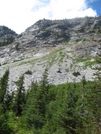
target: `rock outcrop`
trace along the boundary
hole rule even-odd
[[[28,48],[35,47],[35,48],[54,47],[58,46],[59,44],[71,42],[71,44],[76,44],[78,45],[75,45],[75,49],[77,52],[84,46],[86,47],[82,49],[84,50],[83,55],[82,55],[82,51],[78,56],[88,56],[91,54],[92,55],[93,50],[97,53],[99,53],[100,50],[99,49],[101,42],[100,35],[101,37],[101,17],[95,17],[97,18],[90,17],[86,17],[84,18],[67,19],[61,20],[45,20],[47,19],[40,20],[30,27],[28,28],[20,35],[18,37],[16,40],[16,42],[18,42],[20,48],[26,48],[28,51]],[[94,48],[95,45],[97,49]],[[96,52],[95,50],[96,50],[98,51]],[[80,43],[81,40],[81,45]],[[90,49],[87,48],[89,47]],[[87,49],[88,51],[85,50]]]
[[[96,70],[92,69],[97,65],[96,63],[96,59],[95,57],[99,54],[101,54],[101,18],[100,16],[98,17],[90,17],[70,19],[58,20],[45,20],[47,19],[40,20],[33,25],[28,28],[22,33],[18,35],[14,32],[10,30],[6,27],[0,27],[0,41],[1,45],[0,50],[0,77],[3,75],[4,71],[8,68],[10,69],[9,84],[9,89],[12,90],[16,89],[16,84],[15,86],[14,81],[18,80],[19,77],[22,73],[25,76],[24,85],[27,89],[31,82],[34,81],[40,81],[42,77],[42,75],[46,67],[48,70],[48,79],[49,83],[54,84],[58,84],[67,82],[73,82],[73,81],[77,82],[81,81],[83,76],[85,76],[87,81],[88,80],[94,80],[95,76],[92,74],[96,73]],[[8,40],[9,37],[13,37],[13,39],[10,43],[10,39]],[[2,44],[4,41],[7,43],[6,46]],[[30,74],[26,73],[27,71],[31,72]]]

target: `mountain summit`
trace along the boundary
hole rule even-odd
[[[87,17],[83,18],[68,19],[62,20],[45,20],[47,19],[40,20],[30,27],[26,29],[24,33],[22,33],[22,36],[23,40],[22,44],[30,44],[32,46],[42,46],[42,47],[46,46],[50,46],[59,45],[57,44],[62,43],[72,39],[73,41],[73,37],[75,39],[80,39],[80,36],[87,34],[94,33],[92,32],[96,30],[92,30],[97,27],[101,26],[101,17],[95,18],[90,18]],[[23,39],[25,38],[26,40],[26,35],[27,37],[27,41]],[[75,38],[74,37],[74,33],[75,34]],[[79,37],[78,35],[79,33]]]

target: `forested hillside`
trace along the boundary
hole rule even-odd
[[[18,81],[15,81],[15,82],[17,86],[17,91],[13,92],[8,92],[7,88],[9,75],[9,70],[7,70],[0,80],[0,134],[6,134],[4,133],[11,134],[62,134],[100,134],[101,126],[100,127],[101,121],[101,83],[100,78],[99,76],[99,80],[92,82],[87,82],[83,76],[81,83],[77,83],[76,84],[74,79],[74,83],[68,83],[60,85],[52,85],[48,84],[47,77],[47,69],[46,69],[43,75],[43,77],[39,84],[36,82],[34,82],[30,85],[29,90],[25,91],[23,84],[24,75],[21,76]]]

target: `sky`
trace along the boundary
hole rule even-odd
[[[101,15],[101,0],[0,0],[0,25],[4,25],[13,30],[17,33],[19,34],[25,31],[25,29],[32,25],[37,21],[44,18],[47,19],[53,19],[51,20],[58,19],[69,19],[77,17],[83,17],[88,16],[93,17]]]

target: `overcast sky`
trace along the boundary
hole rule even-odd
[[[101,0],[0,0],[0,25],[4,25],[10,28],[19,34],[22,32],[24,32],[25,29],[33,24],[40,19],[46,18],[47,19],[61,19],[78,17],[91,16],[95,16],[99,15],[100,7],[98,12],[98,10],[99,3],[101,7]],[[98,4],[97,6],[93,6],[97,4]]]

